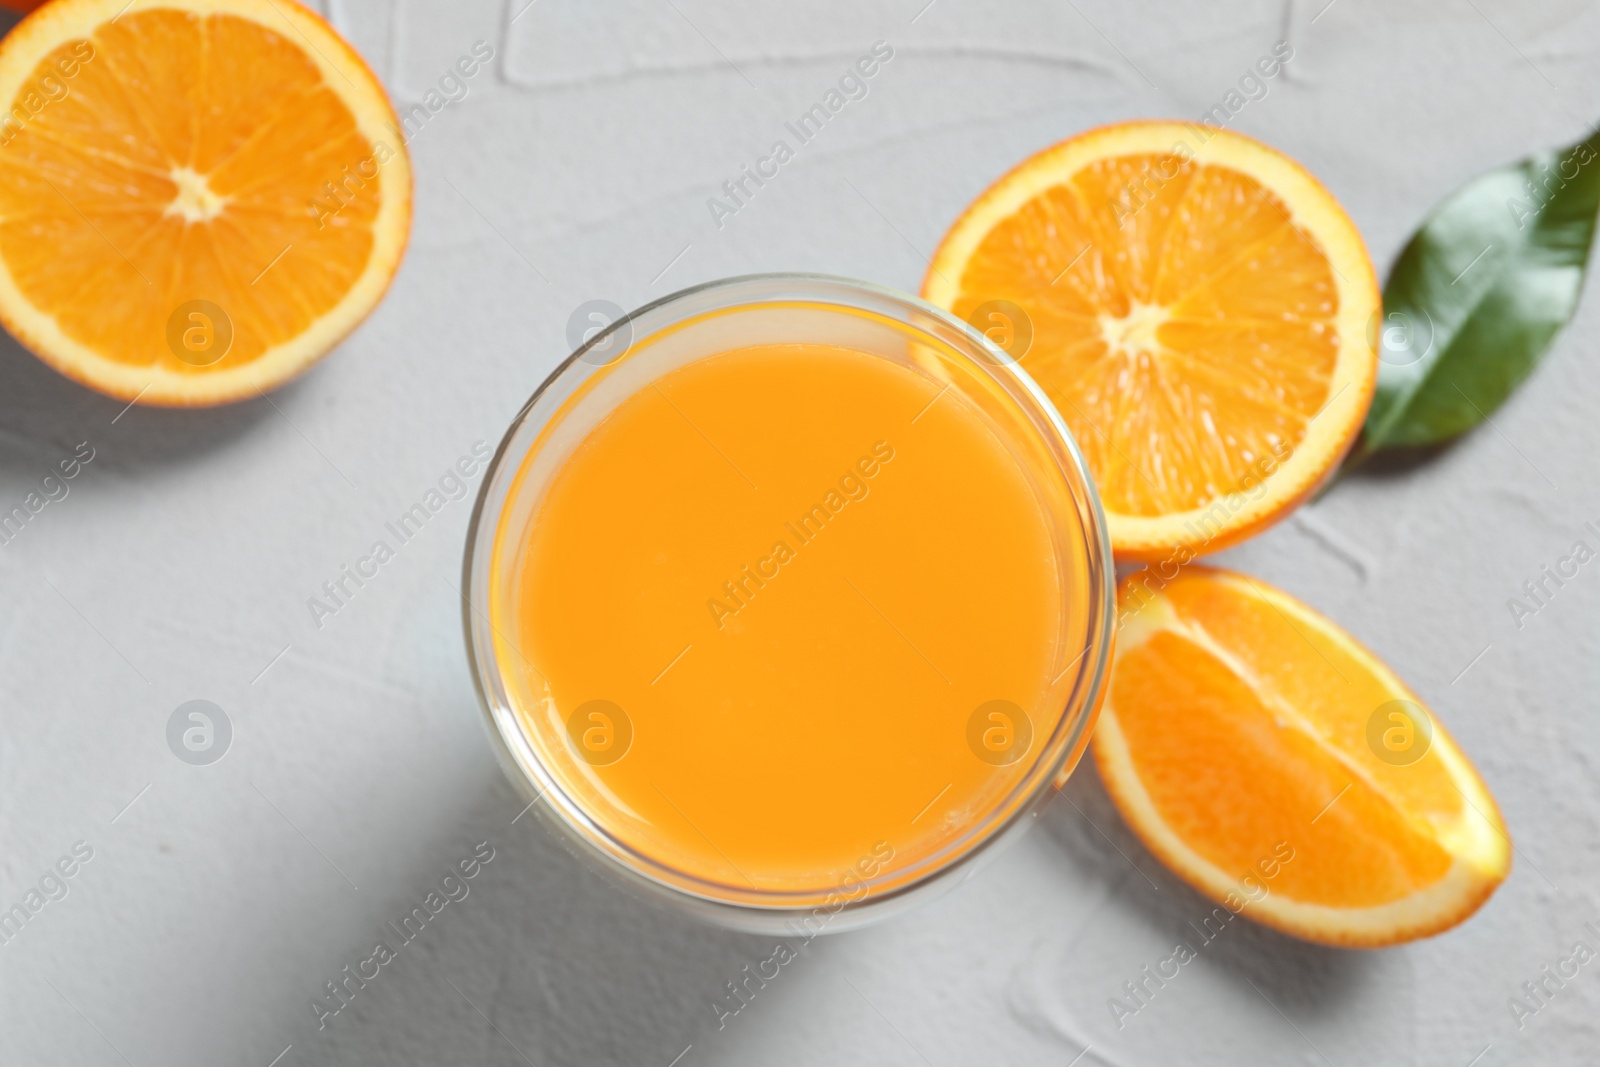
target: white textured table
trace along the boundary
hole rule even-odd
[[[1592,291],[1546,365],[1494,420],[1424,466],[1367,473],[1226,559],[1317,604],[1377,649],[1428,698],[1487,776],[1518,842],[1513,876],[1475,919],[1443,937],[1375,954],[1324,950],[1237,922],[1119,1031],[1105,1003],[1209,909],[1130,838],[1087,768],[1019,845],[952,895],[885,925],[816,942],[720,1031],[709,1003],[772,940],[720,932],[637,903],[568,858],[522,808],[491,757],[465,666],[455,588],[469,501],[452,502],[320,628],[305,603],[480,440],[490,443],[567,348],[567,317],[590,298],[631,306],[704,278],[779,268],[845,273],[914,290],[944,226],[993,177],[1034,150],[1097,123],[1142,116],[1199,117],[1281,39],[1294,58],[1231,123],[1300,157],[1348,205],[1382,269],[1429,206],[1471,174],[1578,136],[1600,98],[1600,13],[1577,0],[1190,4],[876,2],[481,0],[326,0],[400,102],[415,102],[481,39],[496,57],[415,133],[416,219],[411,249],[387,302],[325,365],[266,401],[201,413],[129,410],[56,377],[7,340],[0,342],[0,505],[8,509],[82,441],[94,457],[0,556],[0,908],[21,900],[66,856],[66,889],[0,949],[0,1064],[597,1064],[990,1064],[1592,1064],[1600,1037],[1600,961],[1589,964],[1518,1030],[1506,1001],[1583,941],[1600,949],[1599,571],[1588,567],[1519,630],[1505,602],[1599,520],[1600,294]],[[310,1003],[483,840],[495,850],[468,886],[320,1031]],[[175,758],[165,731],[175,707],[196,698],[222,707],[233,729],[225,759],[195,767]],[[816,138],[799,146],[783,130],[879,40],[894,56]],[[706,201],[783,138],[796,153],[720,227]]]

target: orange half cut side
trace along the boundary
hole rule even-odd
[[[1233,544],[1275,522],[1313,491],[1349,448],[1362,424],[1375,384],[1378,283],[1360,235],[1337,201],[1293,159],[1237,133],[1174,122],[1131,122],[1090,131],[1029,158],[983,193],[953,226],[935,253],[923,287],[924,297],[972,323],[1009,351],[1049,396],[1084,452],[1106,510],[1113,547],[1120,559],[1180,561]]]
[[[124,0],[55,0],[25,19],[0,44],[0,100],[10,101],[9,117],[0,120],[0,319],[22,343],[57,370],[116,398],[172,406],[218,404],[280,385],[325,354],[374,308],[397,270],[409,231],[413,177],[388,97],[362,60],[321,18],[290,0],[164,0],[160,7],[125,7]]]

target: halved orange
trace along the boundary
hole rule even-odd
[[[1123,559],[1180,561],[1227,547],[1272,523],[1312,492],[1354,441],[1370,402],[1376,375],[1375,323],[1380,299],[1376,275],[1355,226],[1329,192],[1289,157],[1237,133],[1176,122],[1133,122],[1095,129],[1037,154],[1000,179],[968,208],[939,245],[923,285],[924,298],[975,324],[1005,346],[1050,397],[1084,452],[1106,509],[1114,551]]]
[[[1193,887],[1233,912],[1309,940],[1354,947],[1380,946],[1431,935],[1458,923],[1478,908],[1509,873],[1510,840],[1489,789],[1446,731],[1392,672],[1337,625],[1282,592],[1243,575],[1196,565],[1166,579],[1153,569],[1129,576],[1118,591],[1121,621],[1111,679],[1092,745],[1101,777],[1123,817],[1152,852]]]
[[[396,272],[409,233],[412,180],[407,152],[388,98],[363,61],[321,18],[291,0],[161,0],[159,7],[125,0],[54,0],[26,18],[0,44],[0,100],[10,104],[0,123],[0,320],[29,349],[67,376],[120,399],[172,406],[216,404],[247,397],[282,383],[325,354],[374,308]]]

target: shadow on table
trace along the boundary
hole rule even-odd
[[[85,441],[95,450],[95,464],[120,470],[193,462],[227,446],[265,418],[280,418],[271,401],[261,398],[218,407],[183,409],[138,406],[103,395],[63,376],[39,360],[7,334],[0,332],[0,467],[0,478],[34,484]],[[294,383],[279,390],[276,402],[281,408],[300,384]]]
[[[1432,445],[1412,447],[1394,447],[1372,454],[1354,463],[1347,457],[1346,463],[1332,480],[1317,491],[1316,498],[1320,498],[1344,480],[1386,482],[1407,477],[1419,470],[1437,462],[1468,435],[1464,435]]]
[[[1220,906],[1200,895],[1163,866],[1127,827],[1110,800],[1091,758],[1086,758],[1055,802],[1067,811],[1067,817],[1046,820],[1047,831],[1067,851],[1110,872],[1131,862],[1145,877],[1127,877],[1118,891],[1119,901],[1144,918],[1152,929],[1175,932],[1209,962],[1241,981],[1247,979],[1270,997],[1271,1004],[1291,1018],[1338,1017],[1365,989],[1370,958],[1364,953],[1302,941],[1250,920],[1248,907],[1230,922],[1213,913]]]
[[[627,891],[575,855],[531,812],[510,823],[525,803],[492,764],[451,848],[409,879],[421,893],[476,842],[488,840],[496,855],[472,883],[469,896],[448,908],[437,931],[427,930],[321,1033],[309,1009],[294,1047],[301,1063],[354,1064],[516,1063],[525,1060],[542,1067],[648,1064],[665,1067],[687,1047],[718,1028],[712,1001],[727,994],[724,985],[770,953],[773,937],[726,932]],[[371,950],[363,941],[348,948],[352,959]]]

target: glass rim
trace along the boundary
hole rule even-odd
[[[836,930],[851,927],[953,882],[952,874],[992,859],[1051,795],[1054,781],[1081,760],[1104,693],[1115,631],[1115,580],[1108,526],[1087,461],[1054,405],[1019,364],[974,327],[920,298],[874,283],[822,273],[768,272],[718,278],[669,293],[622,315],[576,348],[541,382],[511,421],[486,468],[468,526],[463,563],[462,611],[470,671],[493,746],[506,774],[540,812],[541,819],[626,881],[727,926],[760,930],[826,909]],[[495,544],[503,512],[512,499],[518,474],[542,431],[557,422],[564,403],[593,375],[647,341],[704,315],[794,302],[883,314],[904,330],[937,338],[914,317],[923,315],[950,330],[975,351],[945,342],[941,344],[1028,409],[1027,427],[1045,441],[1063,480],[1082,523],[1090,584],[1083,650],[1067,669],[1079,668],[1053,731],[1040,749],[1058,748],[1055,757],[1032,768],[962,836],[892,876],[892,885],[873,892],[874,877],[860,881],[868,891],[835,907],[819,909],[814,891],[731,889],[684,872],[622,841],[570,794],[536,749],[506,688],[488,603]],[[645,332],[633,333],[664,310],[725,290],[725,301],[664,318]],[[595,363],[582,358],[629,330],[622,352]],[[533,433],[518,450],[512,447],[532,427]],[[545,401],[549,404],[541,419],[530,421]]]

